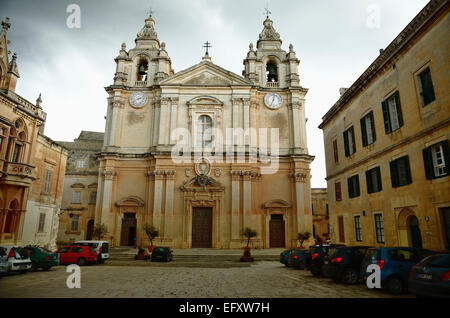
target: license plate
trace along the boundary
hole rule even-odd
[[[430,279],[432,279],[432,275],[426,274],[418,274],[418,277],[422,279],[432,280]]]
[[[328,265],[329,262],[328,261],[324,261],[324,264],[327,265]]]

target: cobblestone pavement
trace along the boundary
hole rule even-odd
[[[363,285],[348,286],[336,283],[329,279],[313,277],[310,272],[287,268],[278,262],[272,261],[260,261],[248,267],[216,268],[193,268],[157,266],[153,267],[93,265],[81,268],[81,289],[70,289],[66,287],[66,281],[70,273],[66,273],[66,266],[58,266],[47,272],[40,271],[23,274],[13,274],[0,279],[0,297],[104,297],[108,297],[183,298],[289,298],[312,297],[340,298],[353,297],[372,298],[392,296],[382,291],[369,290]],[[411,297],[409,294],[400,297]]]

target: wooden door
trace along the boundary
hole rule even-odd
[[[192,248],[212,248],[212,208],[206,207],[202,207],[200,208],[193,208],[192,221]]]
[[[343,216],[338,216],[338,220],[339,234],[339,239],[341,243],[345,243],[345,239],[344,224],[344,220]]]
[[[285,222],[282,215],[272,215],[271,218],[269,225],[270,239],[270,248],[284,248],[285,246]]]
[[[136,220],[133,213],[133,216],[125,215],[125,216],[122,221],[121,240],[121,246],[133,246],[134,244],[134,238],[136,231]]]
[[[89,220],[87,226],[86,236],[86,240],[92,240],[93,236],[94,224],[94,220],[92,219],[93,220]]]

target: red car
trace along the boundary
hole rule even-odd
[[[96,251],[92,248],[87,246],[67,246],[59,249],[57,252],[60,256],[59,259],[61,264],[77,264],[83,266],[89,263],[93,263],[97,261],[97,255]]]

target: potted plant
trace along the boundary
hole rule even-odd
[[[304,241],[305,241],[309,239],[311,234],[308,232],[300,232],[302,233],[298,233],[298,237],[297,237],[300,243],[300,248],[303,248],[303,245]]]
[[[245,228],[243,232],[243,236],[247,238],[247,244],[245,248],[244,246],[244,253],[240,260],[242,262],[253,262],[253,257],[251,257],[250,248],[249,246],[251,238],[258,236],[256,231],[252,229],[247,227],[248,228]]]
[[[148,248],[149,252],[151,253],[155,247],[153,244],[153,239],[154,239],[159,236],[159,231],[156,227],[152,225],[147,224],[144,226],[144,230],[146,234],[150,241],[150,245]]]

